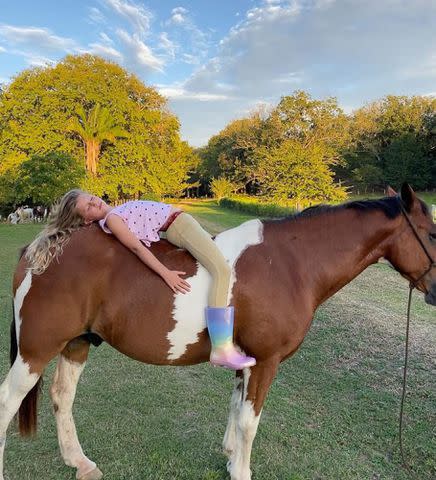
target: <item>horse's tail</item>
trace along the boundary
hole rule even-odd
[[[34,387],[31,389],[23,400],[19,408],[18,416],[19,424],[19,431],[22,436],[30,436],[35,434],[37,430],[37,412],[38,398],[42,385],[42,377],[40,377]],[[10,331],[10,364],[13,365],[18,355],[18,342],[16,333],[15,314],[15,310],[13,307],[13,316]]]

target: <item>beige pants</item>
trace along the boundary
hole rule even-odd
[[[209,307],[226,307],[228,304],[228,296],[231,272],[231,268],[214,242],[211,237],[192,216],[186,213],[181,213],[173,222],[169,227],[166,233],[168,241],[179,247],[187,250],[208,270],[212,277],[212,286],[209,294],[208,301]]]

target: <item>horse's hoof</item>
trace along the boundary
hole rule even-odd
[[[99,468],[96,467],[95,469],[77,479],[80,480],[99,480],[103,477],[103,473],[101,472]]]

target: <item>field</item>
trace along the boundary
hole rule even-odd
[[[298,353],[282,365],[266,402],[253,450],[252,460],[253,480],[379,480],[436,479],[436,365],[435,361],[436,329],[435,310],[425,304],[421,295],[414,295],[411,328],[410,366],[405,421],[405,447],[413,474],[401,467],[397,436],[404,344],[405,318],[408,284],[384,262],[371,267],[319,309],[311,329]],[[80,382],[75,407],[76,424],[84,451],[103,471],[107,480],[226,480],[225,458],[221,452],[221,441],[225,430],[233,378],[230,372],[203,365],[191,367],[154,367],[134,362],[104,344],[91,350],[90,359]],[[19,438],[15,425],[11,425],[6,446],[5,471],[7,480],[73,479],[76,472],[63,464],[57,444],[56,431],[48,391],[55,364],[51,364],[45,374],[45,386],[39,409],[39,434],[31,441]],[[19,247],[32,239],[40,227],[33,225],[0,225],[0,372],[3,379],[8,369],[9,328],[11,318],[11,277]],[[220,209],[211,201],[186,203],[182,207],[197,217],[210,232],[216,233],[252,217]]]

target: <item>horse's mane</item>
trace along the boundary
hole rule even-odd
[[[359,200],[347,202],[339,205],[328,205],[322,204],[309,207],[298,213],[294,214],[278,219],[269,220],[269,222],[282,222],[304,218],[317,217],[322,215],[333,214],[340,211],[350,209],[361,212],[380,211],[384,213],[389,219],[395,219],[401,212],[401,200],[397,197],[385,197],[385,198],[374,200]],[[421,202],[424,214],[428,209],[424,202]]]

